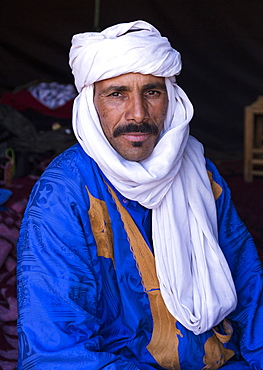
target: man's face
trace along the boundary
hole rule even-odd
[[[167,111],[168,101],[167,93],[164,78],[150,75],[145,75],[138,73],[129,73],[116,77],[100,81],[95,83],[94,102],[104,134],[114,149],[124,158],[131,161],[140,161],[148,158],[151,154],[156,144],[163,126]]]

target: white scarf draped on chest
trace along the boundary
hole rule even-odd
[[[157,271],[161,293],[167,307],[172,315],[187,328],[197,334],[203,333],[216,325],[236,307],[236,293],[228,265],[218,244],[216,208],[210,182],[206,170],[202,144],[189,135],[189,123],[193,114],[193,108],[188,98],[181,88],[176,84],[174,76],[179,74],[181,69],[180,54],[172,48],[168,40],[160,35],[159,31],[144,20],[112,26],[100,33],[84,33],[73,36],[70,61],[79,94],[74,103],[73,114],[73,126],[76,137],[87,154],[93,158],[105,175],[121,194],[129,199],[137,201],[145,207],[152,209],[152,218],[153,242]],[[165,78],[169,101],[167,114],[164,124],[164,129],[159,140],[150,157],[140,162],[127,161],[115,151],[104,135],[100,123],[93,101],[93,84],[97,81],[118,76],[130,72],[155,75]]]

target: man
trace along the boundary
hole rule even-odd
[[[189,134],[189,123],[193,114],[192,104],[174,79],[181,69],[180,55],[154,27],[142,21],[112,26],[100,33],[84,33],[73,37],[70,61],[79,94],[74,103],[73,116],[73,128],[79,143],[58,156],[51,164],[33,189],[24,218],[18,245],[18,287],[19,317],[18,326],[20,346],[18,369],[173,369],[178,370],[219,369],[263,369],[263,330],[262,271],[261,264],[251,237],[238,217],[231,201],[229,189],[211,162],[204,159],[202,145]]]

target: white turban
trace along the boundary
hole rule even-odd
[[[70,61],[79,95],[75,100],[73,112],[73,127],[76,137],[87,154],[93,158],[105,175],[122,195],[137,202],[152,210],[153,245],[161,293],[167,307],[173,316],[187,328],[197,334],[204,332],[216,325],[236,307],[236,293],[229,268],[217,240],[217,223],[215,202],[206,170],[202,145],[189,134],[189,123],[193,114],[193,108],[187,96],[175,82],[175,75],[179,75],[181,68],[180,54],[172,48],[167,38],[161,36],[158,30],[143,20],[110,27],[100,33],[86,33],[73,36]],[[140,162],[129,161],[120,156],[109,143],[103,132],[93,101],[93,84],[97,81],[114,77],[131,72],[165,77],[169,103],[163,131],[150,157]]]
[[[155,76],[170,77],[179,74],[181,69],[181,61],[180,54],[172,48],[167,38],[161,36],[158,30],[150,24],[143,21],[136,21],[138,22],[125,23],[108,28],[100,33],[84,33],[73,36],[70,54],[70,63],[75,79],[75,84],[79,93],[84,86],[92,85],[94,82],[114,77],[130,72],[146,74],[151,74]],[[129,31],[137,31],[133,32],[126,33]]]

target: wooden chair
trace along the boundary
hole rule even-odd
[[[249,182],[253,182],[253,176],[263,176],[263,96],[259,96],[255,102],[250,105],[245,107],[244,134],[244,181]]]

